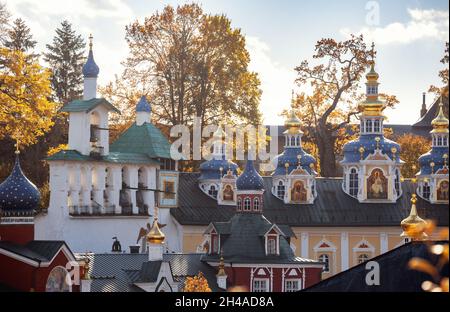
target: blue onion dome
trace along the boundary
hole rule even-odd
[[[82,69],[83,75],[86,78],[97,78],[99,73],[99,68],[95,62],[94,60],[92,46],[92,36],[91,34],[89,38],[90,42],[89,45],[90,47],[87,60]]]
[[[381,150],[383,154],[387,154],[390,159],[395,159],[396,163],[401,163],[400,156],[401,148],[399,144],[393,141],[388,139],[381,135],[373,134],[367,134],[359,136],[360,137],[345,144],[343,148],[343,153],[344,157],[341,163],[358,163],[361,159],[365,159],[369,154],[373,154],[377,147],[378,146]],[[380,138],[378,143],[376,138]]]
[[[264,186],[263,179],[256,170],[254,166],[254,161],[252,160],[248,160],[244,171],[237,179],[236,181],[236,185],[238,190],[263,190]]]
[[[426,175],[435,173],[439,170],[443,168],[444,166],[448,166],[448,159],[449,151],[448,147],[433,147],[432,150],[420,156],[418,160],[420,169],[417,175]]]
[[[237,171],[238,165],[233,162],[229,160],[225,159],[225,155],[221,155],[221,159],[214,158],[210,160],[203,162],[200,166],[200,172],[201,174],[199,178],[201,180],[220,180],[224,174],[225,174],[230,170],[237,176]]]
[[[151,107],[147,100],[145,96],[142,96],[136,106],[136,112],[151,112]]]
[[[17,155],[13,170],[7,179],[0,184],[0,209],[3,215],[12,215],[16,214],[21,215],[33,214],[34,210],[38,207],[40,199],[40,193],[36,186],[25,176],[21,168],[18,155]]]
[[[277,161],[277,165],[275,170],[272,175],[284,175],[288,174],[299,166],[310,174],[314,174],[315,172],[313,168],[316,163],[316,159],[311,155],[306,152],[300,147],[294,148],[286,148],[282,154],[276,156]]]

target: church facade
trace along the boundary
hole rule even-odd
[[[113,236],[121,244],[115,244],[115,252],[138,246],[141,253],[148,253],[150,247],[138,230],[150,232],[149,220],[154,217],[157,209],[159,223],[165,234],[164,254],[181,253],[199,253],[204,255],[203,260],[211,266],[218,267],[223,250],[223,271],[230,277],[239,269],[246,278],[260,278],[266,280],[258,285],[251,283],[246,286],[282,291],[286,285],[280,281],[276,283],[266,279],[273,275],[305,281],[303,268],[308,265],[300,259],[311,259],[312,273],[319,262],[323,269],[323,277],[328,277],[404,244],[399,224],[409,213],[411,195],[417,191],[419,195],[417,206],[421,217],[435,220],[439,227],[448,227],[448,162],[448,119],[446,133],[443,128],[444,119],[438,116],[431,135],[439,137],[431,152],[432,157],[423,156],[417,182],[400,177],[402,162],[400,158],[401,146],[383,136],[384,119],[383,114],[384,104],[378,97],[378,75],[373,64],[367,75],[366,100],[362,103],[360,137],[344,146],[343,178],[319,177],[316,171],[316,160],[303,149],[301,123],[292,111],[285,124],[283,152],[275,159],[275,169],[271,176],[255,176],[252,162],[248,162],[242,175],[238,176],[238,166],[225,157],[224,134],[220,126],[214,135],[215,141],[212,159],[202,163],[198,173],[178,172],[176,162],[170,158],[170,145],[167,139],[151,122],[151,106],[143,96],[136,106],[136,121],[110,145],[108,141],[108,115],[119,111],[105,99],[96,97],[96,80],[100,70],[94,61],[91,44],[88,60],[83,69],[85,84],[83,99],[70,102],[62,110],[69,114],[69,148],[49,157],[51,195],[49,208],[36,217],[36,238],[65,240],[75,252],[110,253]],[[237,241],[231,229],[254,229],[249,235],[260,248],[264,261],[240,259],[239,267],[234,267],[233,257],[237,257],[238,246],[229,242]],[[283,258],[282,263],[265,262],[268,250]]]

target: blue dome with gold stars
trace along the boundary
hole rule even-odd
[[[316,173],[312,167],[311,169],[311,164],[315,165],[316,161],[315,158],[311,155],[307,153],[300,147],[294,147],[296,148],[289,147],[291,148],[285,148],[284,152],[277,157],[277,165],[275,170],[273,174],[274,176],[279,175],[286,175],[286,163],[290,164],[287,171],[288,175],[294,169],[298,168],[300,158],[300,164],[302,168],[306,171],[311,174]]]
[[[434,173],[440,169],[444,168],[444,165],[448,165],[448,159],[444,159],[444,155],[447,155],[448,158],[449,151],[448,147],[433,147],[430,151],[425,154],[421,155],[418,160],[420,169],[419,175],[426,175]],[[433,162],[434,166],[430,166]]]
[[[254,166],[254,161],[252,160],[248,160],[244,171],[237,179],[236,181],[236,185],[238,190],[262,190],[264,189],[264,185],[262,177],[259,174],[256,170]]]
[[[392,160],[394,157],[396,162],[399,163],[401,162],[400,157],[401,148],[399,144],[393,141],[388,139],[381,135],[377,134],[365,134],[360,136],[360,137],[345,144],[343,150],[344,157],[342,163],[358,163],[361,159],[365,159],[369,154],[373,154],[377,148],[377,144],[381,150],[383,154],[387,154]],[[364,150],[361,156],[360,150],[362,146]],[[376,142],[376,137],[379,137],[379,143]],[[395,157],[393,152],[395,150]]]
[[[7,179],[0,184],[0,209],[2,213],[11,215],[16,214],[24,215],[25,214],[32,214],[33,212],[38,206],[40,199],[40,193],[36,186],[25,176],[21,168],[18,155],[17,155],[13,170]]]
[[[229,160],[225,159],[225,155],[221,155],[219,159],[215,158],[204,162],[200,165],[200,172],[201,174],[199,178],[201,180],[205,180],[209,179],[214,180],[218,180],[222,178],[220,169],[222,168],[222,175],[226,174],[228,170],[232,171],[234,175],[237,175],[237,171],[238,165],[233,162]]]

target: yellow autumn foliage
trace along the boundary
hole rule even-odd
[[[185,283],[183,290],[185,292],[211,292],[211,290],[208,284],[208,282],[201,271],[195,276],[186,278]]]
[[[19,51],[14,51],[0,47],[0,140],[6,137],[10,137],[20,140],[22,146],[27,146],[36,143],[38,137],[43,135],[50,129],[53,124],[52,118],[55,113],[55,104],[49,100],[51,95],[50,72],[42,67],[36,62],[30,60],[27,55]]]

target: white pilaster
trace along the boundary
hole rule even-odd
[[[380,235],[380,254],[383,254],[387,252],[388,250],[388,237],[387,233],[383,232],[381,232]]]
[[[110,176],[110,181],[108,187],[108,197],[111,205],[114,206],[115,211],[113,212],[116,214],[120,214],[122,213],[122,209],[119,203],[120,201],[120,191],[122,187],[122,174],[121,167],[116,166],[114,167],[110,167],[110,172],[108,173]]]
[[[348,233],[346,232],[342,232],[341,235],[341,271],[347,270],[349,267],[349,248]]]
[[[302,232],[301,235],[301,257],[305,258],[309,258],[309,233],[307,232]]]
[[[93,169],[93,190],[94,200],[99,206],[100,204],[100,210],[102,214],[106,212],[105,210],[104,203],[104,197],[105,183],[106,173],[105,169],[106,169],[104,165],[96,165]]]

